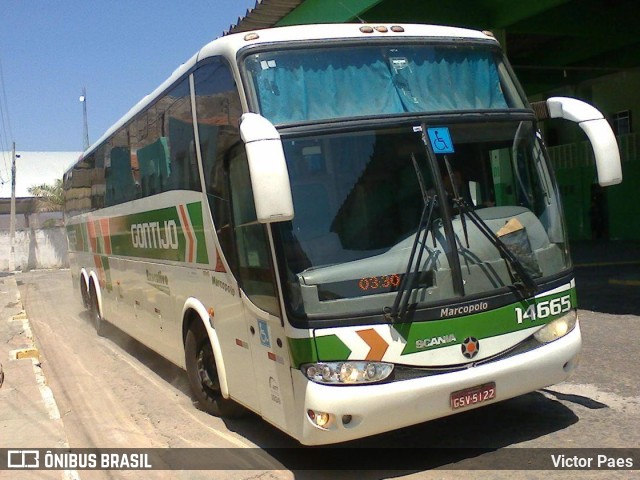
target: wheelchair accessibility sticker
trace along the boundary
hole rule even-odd
[[[432,147],[435,154],[454,153],[454,149],[448,127],[438,127],[436,128],[428,128],[427,131],[430,141]]]
[[[258,325],[260,340],[261,344],[266,347],[270,348],[271,346],[269,335],[269,331],[268,326],[266,322],[262,320],[258,320]]]

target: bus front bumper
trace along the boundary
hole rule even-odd
[[[298,370],[293,370],[293,381],[296,398],[300,399],[296,404],[297,425],[302,425],[294,435],[302,444],[309,445],[331,444],[369,436],[443,417],[511,398],[560,382],[568,378],[577,364],[582,341],[578,322],[575,328],[566,336],[528,352],[486,364],[451,373],[374,385],[350,386],[329,386],[311,382]],[[451,405],[451,393],[485,384],[495,381],[495,398],[490,400],[454,410]],[[309,411],[329,414],[329,422],[321,428],[310,418]]]

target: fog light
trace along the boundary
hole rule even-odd
[[[572,359],[565,363],[564,367],[563,365],[563,370],[568,373],[572,372],[578,365],[580,359],[579,354],[575,356]]]
[[[325,412],[316,412],[312,410],[308,410],[307,414],[310,420],[315,424],[320,427],[325,427],[329,423],[330,419],[330,415]]]
[[[318,413],[316,416],[316,424],[321,427],[323,427],[327,424],[328,424],[330,417],[328,413]]]

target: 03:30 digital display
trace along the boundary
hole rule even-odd
[[[318,301],[328,301],[384,294],[398,291],[399,287],[405,274],[392,274],[364,277],[317,284]],[[414,280],[415,284],[415,288],[429,288],[435,286],[434,272],[431,270],[420,272],[419,277]]]
[[[369,277],[364,277],[358,280],[358,286],[360,290],[365,291],[383,289],[390,289],[397,288],[399,285],[402,277],[398,274],[391,274],[393,275],[388,275]]]
[[[404,275],[405,274],[389,274],[385,275],[371,276],[333,282],[321,283],[317,287],[319,301],[327,301],[350,298],[356,298],[371,295],[375,295],[393,292],[397,291]]]

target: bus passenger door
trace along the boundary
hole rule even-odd
[[[244,146],[240,145],[231,150],[228,168],[233,226],[234,248],[236,252],[236,270],[244,304],[245,318],[256,381],[256,389],[260,398],[260,411],[263,417],[283,430],[288,431],[285,412],[293,409],[293,394],[288,347],[277,294],[275,275],[267,226],[257,221],[250,178]]]

